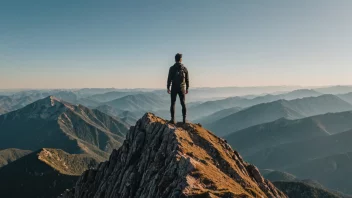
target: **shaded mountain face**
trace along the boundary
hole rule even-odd
[[[98,164],[97,160],[85,154],[72,155],[64,152],[64,151],[56,149],[41,149],[41,150],[31,153],[7,165],[0,169],[0,197],[56,197],[60,195],[60,193],[74,184],[80,175],[87,169],[95,168]]]
[[[92,110],[80,105],[76,106],[60,100],[51,96],[35,102],[21,109],[0,116],[0,148],[17,148],[22,149],[35,150],[46,147],[57,148],[62,149],[70,153],[88,153],[96,157],[102,157],[104,160],[112,150],[121,146],[129,126],[122,121],[107,115],[97,110]]]
[[[263,178],[256,167],[243,161],[240,155],[235,151],[224,141],[200,126],[191,124],[182,125],[168,125],[166,121],[151,114],[147,114],[134,125],[131,129],[122,147],[112,152],[109,161],[100,164],[97,169],[86,171],[80,178],[73,189],[64,193],[63,197],[147,197],[153,198],[164,197],[267,197],[286,197],[267,180]]]
[[[327,189],[326,187],[315,180],[307,179],[300,180],[296,176],[286,172],[281,171],[267,170],[267,169],[261,171],[264,177],[274,183],[274,185],[289,196],[292,197],[305,197],[309,198],[311,197],[315,198],[326,197],[330,197],[334,198],[337,197],[350,198],[351,196],[340,192]]]
[[[350,167],[352,166],[351,155],[352,146],[351,146],[350,141],[352,137],[352,131],[348,131],[346,132],[340,133],[333,135],[315,138],[309,140],[280,145],[263,150],[249,156],[246,156],[246,159],[262,168],[266,168],[284,170],[297,176],[297,178],[304,179],[308,178],[316,180],[328,188],[340,191],[348,194],[352,194],[350,186],[352,185],[352,176]]]
[[[352,112],[348,111],[349,112],[331,113],[325,114],[301,119],[295,120],[280,119],[273,122],[258,125],[241,130],[230,134],[224,137],[229,143],[229,144],[235,148],[245,156],[253,154],[263,149],[278,145],[284,144],[297,141],[301,141],[321,136],[326,136],[346,131],[352,129]]]
[[[352,173],[351,169],[352,165],[352,152],[348,152],[346,153],[336,154],[327,157],[309,160],[286,170],[296,175],[300,178],[311,178],[318,181],[324,185],[332,189],[336,189],[340,191],[345,193],[352,194],[351,185],[352,187],[352,181],[350,178],[352,177]]]
[[[26,150],[22,150],[13,148],[11,148],[9,149],[0,150],[0,168],[22,157],[27,155],[33,151]]]
[[[252,162],[261,168],[266,169],[285,169],[297,166],[313,159],[317,159],[322,158],[341,153],[346,153],[352,150],[352,146],[350,143],[352,136],[352,130],[340,133],[334,135],[319,137],[303,141],[294,142],[280,145],[268,148],[260,151],[252,155],[247,156],[246,159]]]
[[[352,105],[342,100],[336,96],[332,95],[321,95],[323,96],[299,99],[287,101],[285,100],[281,100],[269,103],[265,103],[253,106],[228,116],[211,124],[205,126],[209,128],[214,131],[217,135],[222,136],[256,125],[274,121],[280,118],[297,119],[326,113],[331,112],[340,112],[350,110],[352,109]]]
[[[273,171],[275,170],[271,171],[265,174],[263,174],[264,177],[269,180],[273,182],[278,181],[294,181],[296,180],[296,176],[286,172],[278,171]]]
[[[273,182],[275,186],[286,194],[289,196],[287,197],[293,197],[293,198],[297,197],[302,198],[340,198],[342,197],[337,194],[332,192],[325,189],[314,187],[306,183],[302,182],[291,182],[280,181],[276,182]]]

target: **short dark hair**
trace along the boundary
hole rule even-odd
[[[182,54],[181,53],[177,53],[175,56],[175,61],[178,62],[181,60],[182,56]]]

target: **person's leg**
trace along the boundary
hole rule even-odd
[[[179,94],[179,97],[182,108],[183,121],[184,123],[186,122],[186,118],[187,112],[185,101],[186,97],[185,91],[180,90],[178,94]]]
[[[171,104],[170,108],[171,118],[171,122],[175,122],[175,106],[177,94],[177,91],[173,90],[171,90]]]

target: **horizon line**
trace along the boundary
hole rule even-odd
[[[313,85],[268,85],[248,86],[229,86],[209,87],[192,87],[192,89],[206,89],[227,88],[263,88],[284,87],[290,87],[311,88],[317,88],[338,87],[352,87],[352,84],[334,84],[330,85],[319,85],[321,86]],[[147,90],[161,90],[165,88],[145,88],[141,87],[133,88],[126,88],[106,87],[77,87],[75,88],[0,88],[1,91],[8,90],[69,90],[90,89],[106,89],[127,90],[134,90],[138,89]]]

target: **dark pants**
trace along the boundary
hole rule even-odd
[[[170,110],[171,114],[171,118],[175,118],[175,106],[177,95],[179,95],[180,102],[182,107],[182,112],[183,118],[185,118],[187,113],[185,101],[185,95],[186,95],[184,90],[180,89],[172,89],[171,92],[171,105]]]

